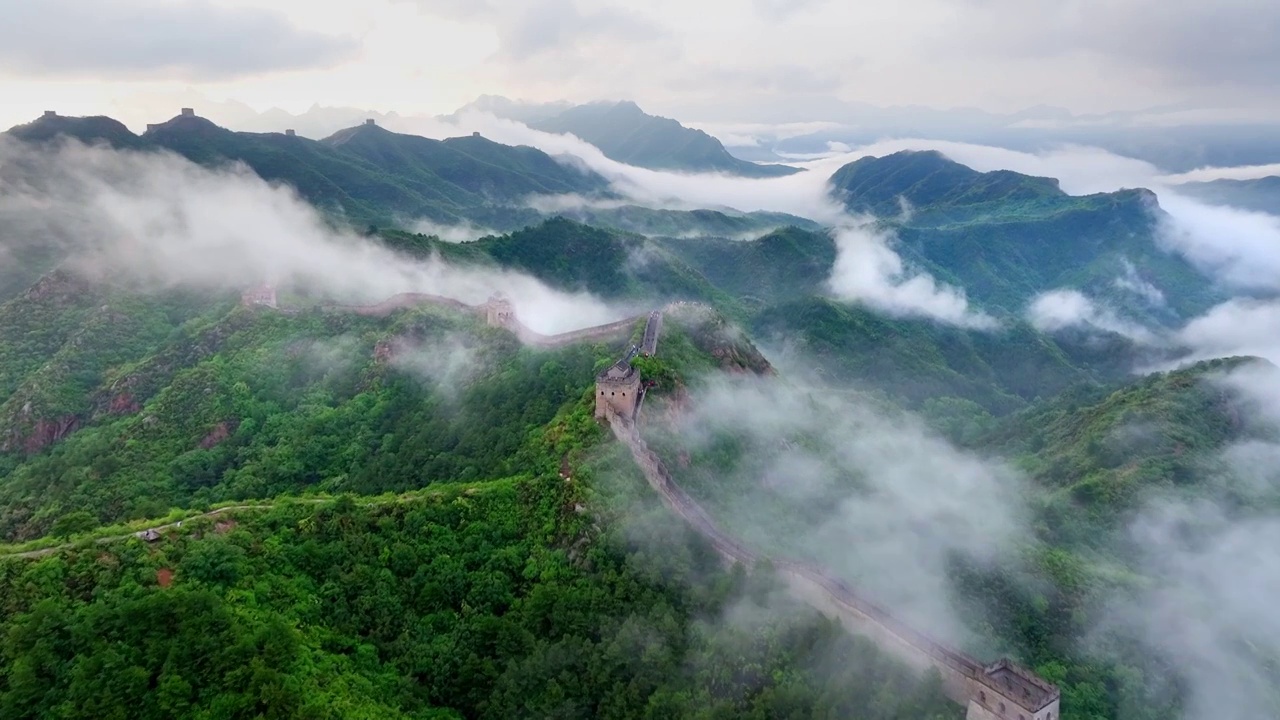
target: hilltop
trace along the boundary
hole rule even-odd
[[[875,214],[883,228],[897,237],[899,253],[923,266],[941,280],[960,286],[982,305],[1020,313],[1036,294],[1058,288],[1075,288],[1120,309],[1121,313],[1143,322],[1173,326],[1225,299],[1211,280],[1180,255],[1168,252],[1156,241],[1160,209],[1155,194],[1142,188],[1074,197],[1062,191],[1055,179],[1034,177],[1008,171],[978,172],[933,151],[904,151],[881,157],[862,158],[841,168],[832,177],[832,195],[853,212]]]
[[[7,134],[22,141],[35,143],[52,141],[60,137],[74,138],[86,144],[103,143],[119,148],[141,148],[146,144],[120,122],[105,116],[71,117],[47,113],[32,122],[16,126],[8,130]]]
[[[734,158],[718,140],[702,131],[685,127],[676,120],[649,115],[632,102],[624,101],[615,103],[600,103],[576,106],[551,117],[533,121],[530,126],[547,132],[572,134],[596,146],[609,158],[632,165],[654,169],[696,172],[718,172],[747,177],[775,177],[793,174],[800,170],[782,165],[762,165]]]
[[[1054,494],[1047,527],[1062,542],[1097,545],[1105,539],[1101,533],[1114,529],[1114,523],[1154,490],[1198,484],[1207,454],[1252,433],[1238,393],[1218,381],[1229,372],[1248,366],[1274,373],[1277,369],[1259,358],[1225,358],[1197,363],[1179,370],[1151,374],[1140,380],[1106,390],[1099,388],[1048,399],[1002,421],[981,444],[1021,458],[1024,468]]]

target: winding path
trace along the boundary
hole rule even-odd
[[[121,541],[134,537],[140,537],[145,533],[149,531],[161,532],[179,527],[184,523],[203,518],[208,518],[231,512],[275,508],[275,504],[253,505],[229,506],[186,518],[180,521],[152,527],[143,530],[94,539],[93,544],[107,544]],[[86,541],[82,540],[30,551],[4,554],[0,554],[0,561],[7,559],[31,559],[49,555],[78,546]],[[328,500],[299,500],[294,502],[298,503],[309,504],[328,502]]]

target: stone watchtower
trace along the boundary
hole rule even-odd
[[[620,415],[628,419],[632,418],[638,402],[641,390],[641,375],[625,358],[608,367],[596,377],[596,395],[595,418],[606,418],[610,412]]]
[[[1045,681],[1029,671],[1005,659],[984,668],[976,677],[970,688],[970,696],[965,720],[1059,720],[1060,693],[1057,687]]]
[[[485,304],[486,324],[495,327],[511,327],[515,321],[515,310],[510,300],[500,293],[496,293],[489,298]]]

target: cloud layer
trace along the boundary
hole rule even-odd
[[[262,281],[274,282],[283,291],[297,290],[332,301],[373,304],[402,291],[438,294],[476,305],[499,289],[511,298],[523,323],[547,334],[599,324],[626,315],[588,295],[559,292],[529,276],[509,271],[452,266],[437,259],[415,260],[329,226],[316,211],[287,188],[268,184],[244,167],[213,171],[173,155],[130,153],[70,143],[53,152],[37,151],[0,137],[0,220],[23,235],[61,244],[78,268],[89,274],[153,286],[182,286],[217,289],[245,288]]]
[[[359,46],[350,38],[328,36],[296,29],[282,15],[262,10],[223,8],[201,1],[153,2],[146,0],[42,0],[35,2],[0,0],[0,14],[6,19],[0,26],[0,69],[27,76],[59,76],[106,79],[171,78],[200,81],[225,80],[266,72],[326,67],[353,57]]]
[[[1026,522],[1022,478],[1008,466],[957,450],[912,418],[888,413],[853,397],[814,392],[773,379],[718,379],[695,392],[674,430],[685,450],[719,459],[728,447],[744,453],[737,463],[716,462],[714,481],[719,488],[742,488],[732,496],[721,494],[719,517],[757,547],[802,554],[837,572],[874,600],[943,640],[960,643],[970,639],[949,600],[946,566],[954,552],[982,563],[1004,558],[1025,535]],[[807,517],[779,537],[778,525],[756,526],[751,523],[769,506]],[[678,464],[671,470],[681,477]]]

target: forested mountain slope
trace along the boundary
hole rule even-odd
[[[266,180],[288,183],[313,204],[358,223],[393,224],[394,220],[426,218],[438,222],[455,223],[467,220],[498,228],[516,228],[540,216],[522,204],[527,196],[570,193],[589,195],[605,191],[606,183],[599,176],[559,163],[534,148],[504,146],[475,137],[442,141],[393,133],[372,125],[357,125],[321,142],[278,133],[243,133],[230,131],[198,116],[179,115],[136,136],[107,118],[43,118],[10,131],[10,135],[29,142],[41,142],[63,134],[87,143],[105,142],[115,147],[173,151],[200,164],[215,165],[241,161]]]
[[[1038,293],[1065,286],[1080,289],[1143,321],[1175,325],[1202,312],[1224,298],[1211,281],[1181,256],[1167,251],[1156,241],[1158,204],[1154,193],[1139,189],[1072,197],[1061,190],[1056,180],[1003,171],[979,173],[934,151],[906,151],[879,158],[867,157],[844,166],[832,176],[832,195],[852,211],[875,213],[896,238],[899,251],[917,261],[941,279],[965,288],[968,296],[984,304],[1016,312]],[[1160,302],[1134,297],[1129,284],[1116,282],[1130,274],[1160,297]]]
[[[644,484],[598,444],[602,430],[591,420],[593,371],[613,360],[621,348],[578,346],[548,353],[521,348],[510,334],[449,310],[426,307],[379,318],[316,310],[292,314],[214,302],[188,322],[121,349],[95,393],[103,403],[83,426],[47,449],[5,453],[1,528],[9,539],[90,533],[97,524],[157,515],[171,505],[196,507],[223,500],[321,492],[321,502],[283,502],[185,523],[151,546],[138,539],[82,546],[33,561],[0,559],[0,713],[15,717],[89,711],[100,717],[253,716],[370,717],[693,717],[707,712],[752,717],[859,713],[872,718],[958,718],[963,711],[944,699],[937,677],[923,679],[809,610],[781,603],[767,577],[724,572],[711,550],[660,510]],[[729,357],[760,358],[742,339],[673,319],[668,322],[669,363],[681,373],[715,369]],[[3,308],[11,316],[45,298],[73,296],[70,287],[12,301]],[[323,493],[379,494],[389,490],[408,495],[325,501]],[[652,539],[641,539],[623,518],[647,517]],[[27,354],[57,358],[59,337]]]

